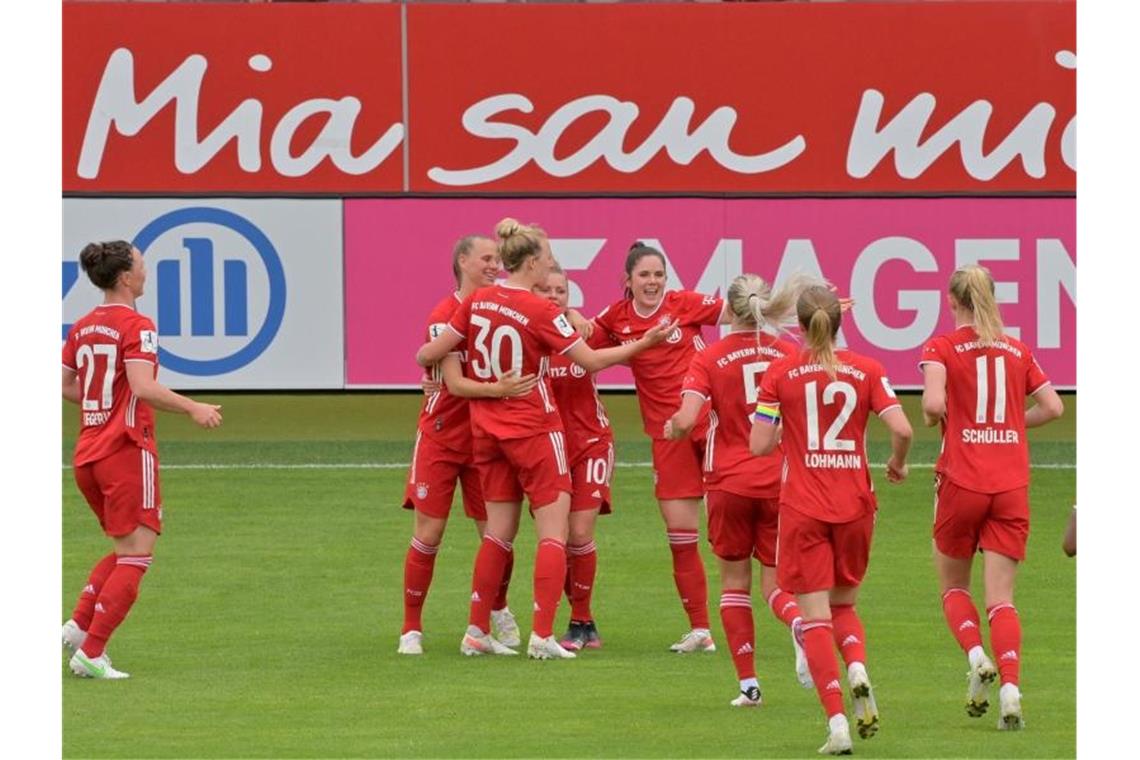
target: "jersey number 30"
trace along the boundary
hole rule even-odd
[[[491,321],[479,315],[472,315],[469,322],[478,328],[473,345],[479,355],[471,359],[471,368],[478,379],[502,378],[509,371],[521,372],[523,360],[522,354],[523,342],[517,330],[512,325],[500,325],[491,332]],[[502,349],[504,341],[510,344],[510,364],[504,368],[501,364]]]

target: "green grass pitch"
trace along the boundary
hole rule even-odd
[[[185,418],[159,415],[166,529],[135,608],[108,647],[117,666],[133,674],[126,682],[94,682],[70,677],[61,658],[65,757],[631,757],[810,757],[826,734],[817,698],[796,684],[788,633],[756,599],[758,671],[766,704],[759,710],[732,709],[737,683],[716,612],[719,584],[712,555],[703,541],[717,654],[677,656],[666,649],[687,627],[671,578],[669,554],[646,467],[620,467],[615,476],[615,514],[599,522],[599,571],[594,609],[606,646],[567,662],[533,662],[524,658],[463,658],[457,649],[465,621],[476,531],[459,511],[443,544],[425,611],[425,656],[413,658],[395,654],[402,613],[402,567],[412,516],[400,508],[404,469],[255,468],[259,465],[399,463],[408,460],[418,400],[405,395],[355,394],[236,394],[202,398],[224,404],[225,426],[211,433],[195,430]],[[1066,418],[1031,434],[1033,460],[1031,553],[1019,576],[1017,602],[1024,629],[1022,683],[1027,730],[997,733],[995,707],[982,719],[969,719],[963,711],[966,663],[944,624],[930,558],[931,470],[914,468],[907,483],[892,488],[876,470],[880,509],[870,567],[859,605],[868,635],[868,664],[883,722],[878,737],[855,743],[855,754],[871,757],[1075,757],[1075,562],[1064,557],[1058,545],[1075,493],[1075,397],[1067,396]],[[88,571],[108,547],[65,467],[62,616],[65,620]],[[607,396],[622,462],[646,462],[649,456],[631,395]],[[530,620],[533,530],[523,521],[510,602],[526,635]],[[930,465],[938,448],[931,430],[918,429],[912,463]],[[64,409],[63,462],[69,461],[77,414]],[[871,461],[885,459],[884,428],[871,422]],[[912,422],[920,423],[915,396],[905,398]],[[564,601],[557,625],[568,619]]]

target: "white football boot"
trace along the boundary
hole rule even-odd
[[[517,655],[518,652],[504,645],[495,639],[489,634],[484,634],[477,626],[469,626],[461,643],[460,652],[466,656],[495,655]]]
[[[105,654],[95,658],[89,658],[80,649],[72,657],[69,664],[71,671],[77,676],[96,679],[116,680],[129,678],[129,674],[114,669]]]
[[[1002,685],[999,691],[1000,715],[997,725],[998,730],[1020,730],[1024,728],[1024,723],[1021,706],[1021,695],[1018,685],[1008,683]]]
[[[848,667],[848,680],[857,730],[861,738],[866,739],[873,737],[879,729],[879,716],[873,693],[865,667],[862,663],[854,662]]]
[[[803,688],[808,689],[813,688],[814,684],[806,656],[802,646],[802,618],[796,618],[791,627],[791,636],[794,649],[795,659],[795,667],[797,678]]]
[[[997,678],[998,672],[990,659],[983,653],[976,663],[972,665],[967,675],[968,685],[966,708],[967,715],[971,717],[980,717],[985,714],[989,706],[988,699],[989,687]]]
[[[832,755],[851,755],[853,751],[849,725],[845,715],[840,714],[832,717],[828,722],[829,730],[828,740],[818,749],[819,754]]]
[[[716,651],[716,647],[709,630],[702,628],[694,628],[682,636],[677,642],[670,646],[670,650],[677,653],[684,653],[703,652],[712,653]]]
[[[423,635],[421,631],[412,630],[400,636],[397,653],[407,655],[419,655],[423,653],[422,642]]]
[[[554,635],[542,638],[532,631],[528,644],[527,653],[529,658],[542,660],[553,659],[575,659],[577,655],[561,646]]]
[[[494,637],[502,644],[508,647],[518,647],[521,643],[521,633],[515,617],[507,606],[500,610],[492,610],[491,615]]]
[[[758,707],[762,706],[762,697],[760,689],[756,686],[751,686],[746,689],[742,689],[737,697],[730,702],[730,705],[736,707]]]

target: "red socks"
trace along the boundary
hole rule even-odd
[[[137,597],[141,578],[152,562],[152,555],[124,555],[117,557],[114,567],[108,575],[94,603],[94,613],[81,651],[90,658],[97,658],[103,654],[107,640],[126,617]]]
[[[485,533],[475,559],[469,617],[469,624],[477,627],[484,633],[490,633],[491,629],[490,616],[492,605],[498,594],[508,561],[513,556],[512,544]]]
[[[973,647],[982,647],[982,642],[980,628],[980,618],[969,591],[963,588],[951,588],[942,595],[942,605],[945,619],[951,632],[964,652],[968,654]]]
[[[832,622],[834,641],[841,653],[845,663],[848,667],[855,662],[866,663],[865,642],[865,636],[862,624],[856,613],[853,605],[831,605]]]
[[[413,537],[406,555],[404,573],[404,621],[401,633],[405,634],[411,631],[422,631],[422,610],[433,575],[435,561],[439,546],[426,544]]]
[[[588,621],[593,619],[591,608],[592,593],[596,574],[597,562],[596,543],[590,540],[587,544],[566,546],[568,564],[566,582],[566,591],[571,607],[571,620]]]
[[[553,634],[553,623],[562,594],[566,571],[566,548],[563,542],[550,538],[540,540],[536,552],[534,574],[534,609],[533,632],[543,639]]]
[[[513,549],[512,549],[507,560],[502,579],[499,587],[498,594],[492,607],[493,610],[502,610],[508,606],[507,595],[513,571],[514,557]]]
[[[1021,641],[1021,631],[1018,612],[1012,603],[999,603],[988,608],[991,644],[1000,675],[1001,684],[1011,683],[1015,685],[1019,683],[1019,665]]]
[[[767,602],[774,615],[785,625],[790,628],[795,619],[802,616],[795,597],[782,589],[776,588],[768,598]]]
[[[72,620],[85,632],[89,629],[95,609],[96,600],[107,579],[115,568],[117,556],[112,552],[101,559],[91,570],[87,583],[81,593],[71,616]]]
[[[684,608],[688,616],[691,628],[709,629],[707,584],[705,572],[698,548],[698,532],[694,530],[675,530],[669,529],[667,535],[673,559],[674,580]]]
[[[805,620],[802,627],[803,637],[803,647],[820,701],[828,717],[844,713],[843,694],[839,678],[839,669],[833,646],[833,625],[831,621],[823,620]]]
[[[737,675],[740,680],[756,677],[754,648],[755,638],[751,599],[749,591],[724,589],[720,599],[720,615]]]

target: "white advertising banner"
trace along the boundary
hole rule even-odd
[[[155,321],[159,339],[160,382],[177,389],[305,389],[344,387],[342,204],[340,200],[246,199],[189,198],[185,199],[64,199],[63,220],[63,336],[74,321],[103,299],[77,263],[80,251],[89,241],[130,240],[143,253],[147,266],[146,290],[136,307]]]

